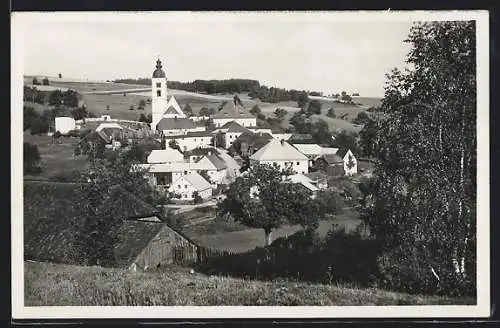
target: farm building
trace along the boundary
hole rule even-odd
[[[65,117],[59,116],[61,117],[55,117],[55,131],[59,131],[60,133],[64,135],[70,132],[71,131],[76,129],[76,125],[75,121],[73,117]]]
[[[248,158],[250,159],[250,166],[256,164],[269,164],[277,167],[283,170],[290,168],[296,173],[304,174],[308,173],[309,165],[309,159],[286,141],[273,139]]]
[[[197,192],[199,196],[203,199],[209,199],[212,195],[212,188],[211,184],[200,175],[196,172],[192,172],[191,174],[183,175],[171,184],[169,191],[177,195],[180,195],[180,199],[185,200],[194,200],[194,193]]]
[[[334,154],[325,154],[317,158],[315,162],[317,167],[322,170],[332,175],[342,175],[351,176],[357,173],[357,160],[351,150],[347,149],[340,149]]]
[[[75,227],[84,223],[80,208],[76,204],[82,204],[81,188],[86,184],[37,181],[24,181],[24,260],[43,261],[82,265],[82,260],[73,252],[77,234]],[[119,187],[112,189],[110,196],[121,205],[119,213],[114,213],[118,218],[123,220],[118,229],[118,241],[114,249],[115,261],[114,267],[131,268],[148,268],[175,263],[181,264],[196,261],[198,245],[180,232],[166,224],[163,217],[156,209]]]
[[[179,146],[181,150],[185,151],[189,151],[198,148],[206,148],[211,147],[211,142],[213,137],[211,133],[207,131],[198,131],[196,132],[188,132],[182,135],[166,136],[166,141],[175,140]]]
[[[222,127],[226,124],[233,121],[244,127],[257,127],[256,117],[249,113],[243,106],[235,104],[233,101],[230,101],[225,103],[221,109],[212,117],[214,125],[218,128]]]

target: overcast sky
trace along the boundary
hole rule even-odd
[[[385,76],[393,67],[403,67],[409,46],[402,41],[407,37],[411,23],[407,21],[340,19],[333,15],[219,14],[193,14],[185,13],[157,15],[136,14],[121,20],[119,16],[104,15],[93,17],[81,15],[66,19],[56,19],[57,14],[46,14],[43,20],[33,20],[23,26],[24,71],[26,75],[36,74],[54,76],[60,73],[65,77],[104,80],[120,78],[151,77],[158,54],[163,62],[168,79],[179,81],[191,81],[195,79],[215,79],[244,78],[257,79],[264,85],[320,91],[329,94],[343,91],[358,92],[363,96],[382,96]]]

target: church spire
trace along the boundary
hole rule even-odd
[[[156,68],[154,72],[153,73],[153,78],[165,78],[166,76],[166,75],[163,69],[162,70],[162,65],[161,61],[158,56],[158,58],[156,62]]]

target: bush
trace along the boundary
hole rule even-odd
[[[44,120],[43,121],[40,117],[33,119],[30,125],[30,134],[33,135],[40,135],[48,132],[49,128],[49,124]]]
[[[203,202],[203,200],[197,191],[193,192],[193,200],[194,204],[199,204]]]
[[[38,174],[42,172],[41,163],[41,158],[37,146],[34,144],[24,142],[23,147],[23,170],[24,174]]]

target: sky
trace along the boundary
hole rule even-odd
[[[113,80],[119,78],[151,77],[158,56],[162,61],[169,80],[188,82],[197,79],[219,79],[240,78],[257,79],[264,85],[292,89],[318,91],[328,94],[344,91],[351,93],[358,92],[362,96],[383,96],[383,87],[386,80],[385,74],[395,67],[402,68],[410,46],[402,41],[408,36],[411,22],[406,20],[361,19],[356,16],[327,15],[254,13],[245,14],[229,13],[179,13],[119,15],[100,15],[94,16],[76,13],[72,16],[57,15],[62,13],[48,13],[23,20],[21,33],[24,59],[24,74],[55,76],[60,72],[64,77],[94,80]]]

